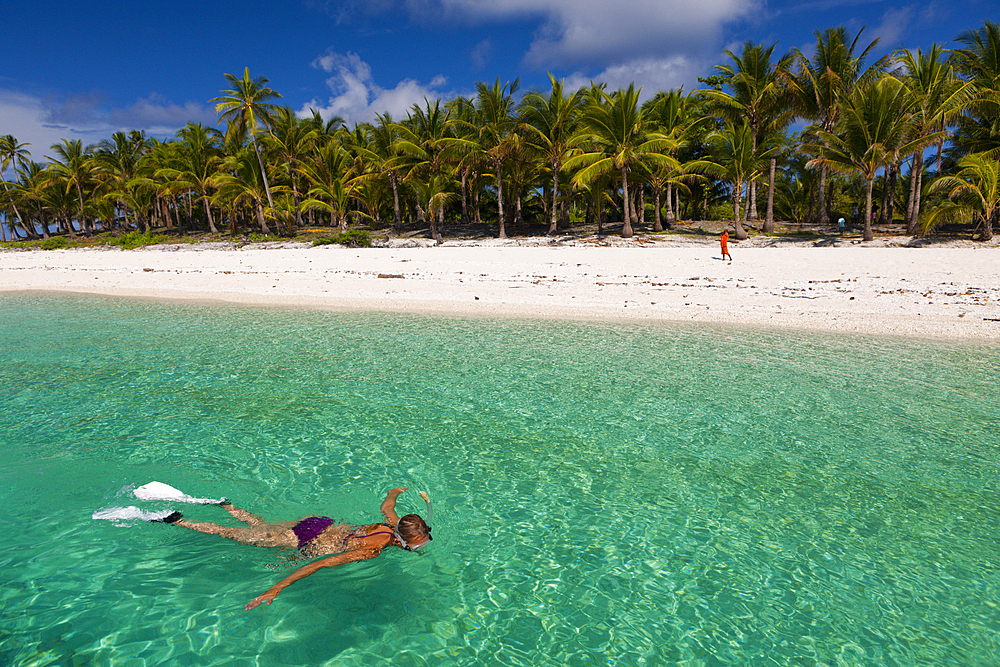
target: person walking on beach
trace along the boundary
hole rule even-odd
[[[175,512],[160,521],[203,533],[217,535],[249,545],[282,549],[296,549],[305,557],[333,554],[305,565],[283,579],[249,602],[244,609],[250,610],[264,603],[269,605],[284,588],[322,568],[375,558],[387,547],[394,546],[409,551],[415,551],[425,546],[432,540],[430,522],[432,515],[430,500],[425,492],[419,492],[427,507],[427,522],[416,513],[398,517],[395,511],[396,498],[409,487],[391,489],[380,506],[385,522],[368,525],[335,524],[333,520],[324,516],[312,516],[299,521],[271,523],[224,500],[219,504],[233,517],[247,526],[243,527],[224,526],[216,523],[198,523],[185,520],[180,512]]]
[[[729,253],[728,248],[728,240],[729,236],[727,230],[724,230],[720,238],[720,243],[721,247],[722,257],[724,260],[728,256],[730,261],[732,261],[732,257]]]

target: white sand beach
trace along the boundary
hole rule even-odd
[[[928,247],[902,247],[907,239],[872,242],[838,241],[824,248],[813,242],[777,242],[764,238],[731,244],[734,261],[723,261],[715,241],[675,242],[639,237],[628,241],[618,239],[451,241],[436,247],[424,239],[394,242],[394,247],[356,249],[288,243],[239,246],[219,243],[159,246],[136,250],[98,249],[0,252],[0,291],[34,290],[318,308],[428,313],[452,315],[726,323],[860,333],[1000,341],[1000,245],[954,242]]]

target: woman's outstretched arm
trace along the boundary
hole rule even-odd
[[[382,549],[367,548],[338,554],[311,562],[296,571],[270,588],[266,592],[247,603],[244,610],[251,610],[263,603],[270,605],[274,598],[285,588],[295,582],[312,574],[321,568],[334,566],[373,558],[380,554]]]
[[[408,487],[390,489],[380,508],[387,521],[391,526],[395,526],[399,519],[395,511],[396,500],[399,495],[408,489]]]

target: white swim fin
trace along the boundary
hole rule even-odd
[[[154,481],[139,487],[134,490],[134,495],[141,500],[166,500],[185,503],[209,505],[214,504],[223,504],[229,501],[225,498],[212,499],[202,498],[196,498],[188,495],[175,488],[163,483]]]

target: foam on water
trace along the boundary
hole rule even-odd
[[[1000,452],[996,346],[729,328],[469,320],[160,304],[109,299],[8,295],[0,297],[0,431],[0,522],[8,529],[0,561],[8,577],[0,591],[0,664],[8,665],[483,665],[772,665],[987,665],[1000,663],[1000,509]],[[273,605],[245,613],[242,606],[303,562],[290,555],[145,521],[148,513],[170,513],[171,500],[137,502],[132,481],[163,480],[196,498],[225,497],[276,522],[318,514],[353,523],[380,521],[378,506],[389,487],[427,489],[435,502],[434,542],[418,554],[392,549],[371,561],[321,571],[285,590]],[[182,509],[193,521],[232,521],[221,507],[187,504]],[[412,491],[400,497],[399,513],[424,510]]]

